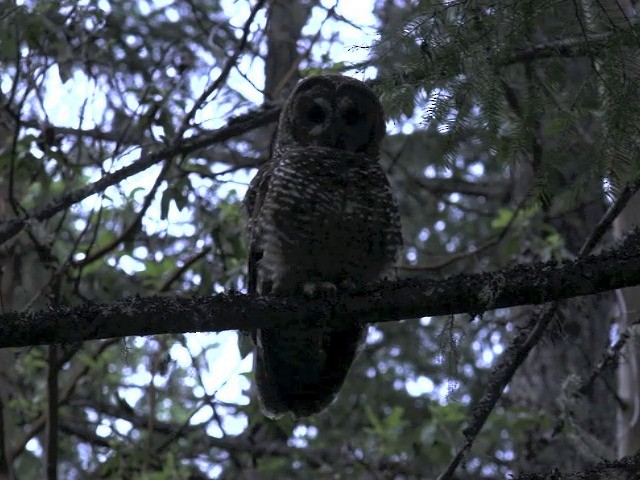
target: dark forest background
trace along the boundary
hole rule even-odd
[[[152,295],[197,297],[246,288],[245,221],[240,203],[254,170],[268,158],[278,108],[300,78],[320,73],[342,73],[367,81],[380,96],[389,122],[381,159],[399,202],[406,246],[400,268],[403,278],[436,279],[538,262],[573,260],[612,245],[640,221],[640,202],[634,195],[640,180],[640,26],[632,0],[302,1],[12,1],[0,0],[0,218],[4,230],[0,252],[0,311],[28,312]],[[263,478],[462,478],[575,478],[571,472],[594,471],[595,478],[635,478],[640,468],[639,292],[632,288],[548,304],[490,310],[477,317],[464,314],[374,324],[337,400],[325,412],[307,419],[270,421],[261,415],[254,400],[249,343],[235,332],[128,337],[0,350],[0,478],[258,479]],[[116,179],[112,173],[132,164],[136,167]],[[9,220],[21,223],[6,236]]]

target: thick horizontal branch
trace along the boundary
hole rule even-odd
[[[0,348],[139,335],[194,332],[213,332],[293,325],[321,326],[329,316],[336,325],[355,318],[364,318],[368,322],[395,321],[406,318],[466,313],[476,315],[492,309],[528,304],[537,304],[579,296],[588,295],[640,284],[640,230],[636,230],[616,249],[572,261],[520,265],[509,269],[487,273],[459,275],[444,280],[410,279],[383,283],[360,292],[356,292],[333,303],[292,298],[261,297],[232,292],[213,296],[188,298],[150,297],[130,297],[111,304],[89,304],[23,313],[11,312],[0,315]]]
[[[21,231],[28,222],[33,220],[40,221],[45,220],[96,193],[104,191],[108,187],[116,184],[129,177],[139,173],[158,163],[191,153],[203,148],[225,141],[251,130],[277,120],[280,110],[280,106],[271,106],[231,120],[225,127],[159,148],[154,152],[145,154],[137,161],[110,174],[105,175],[95,182],[61,196],[42,208],[33,212],[25,217],[0,221],[0,245],[8,240]]]
[[[630,23],[630,29],[620,29],[595,33],[588,35],[580,35],[552,40],[550,41],[533,44],[518,50],[498,62],[499,65],[508,65],[516,63],[555,57],[565,57],[590,56],[614,42],[621,41],[628,44],[631,47],[637,47],[636,34],[640,28],[640,24],[637,22]]]
[[[613,461],[605,461],[601,462],[591,469],[572,473],[563,473],[556,471],[549,473],[527,474],[518,475],[514,480],[616,480],[636,480],[639,478],[640,466],[640,451],[632,456],[626,457]]]

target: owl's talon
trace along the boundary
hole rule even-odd
[[[326,282],[306,282],[303,288],[303,292],[305,296],[311,299],[321,298],[326,299],[335,299],[337,296],[337,288],[335,284],[331,282]]]

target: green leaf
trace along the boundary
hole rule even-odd
[[[506,227],[511,221],[513,217],[514,213],[511,209],[504,208],[500,208],[497,213],[497,215],[492,221],[490,226],[494,229],[502,229]]]

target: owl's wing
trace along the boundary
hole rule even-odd
[[[247,286],[248,293],[258,293],[258,262],[263,258],[261,223],[262,207],[270,185],[275,162],[273,158],[261,166],[249,186],[244,201],[244,206],[248,215],[248,239],[249,240]],[[265,351],[259,330],[252,330],[248,332],[255,346],[254,357],[254,371],[261,408],[269,418],[278,418],[288,410],[279,398],[279,393],[273,386],[272,373],[268,373],[265,363]],[[270,292],[269,282],[262,281],[260,287],[261,293],[266,294]]]
[[[248,264],[248,283],[247,287],[248,293],[257,293],[258,271],[257,265],[263,254],[260,240],[261,236],[259,221],[263,203],[270,183],[271,177],[275,162],[273,160],[269,160],[260,167],[257,173],[250,183],[244,202],[244,206],[248,214],[248,233],[249,241]]]

